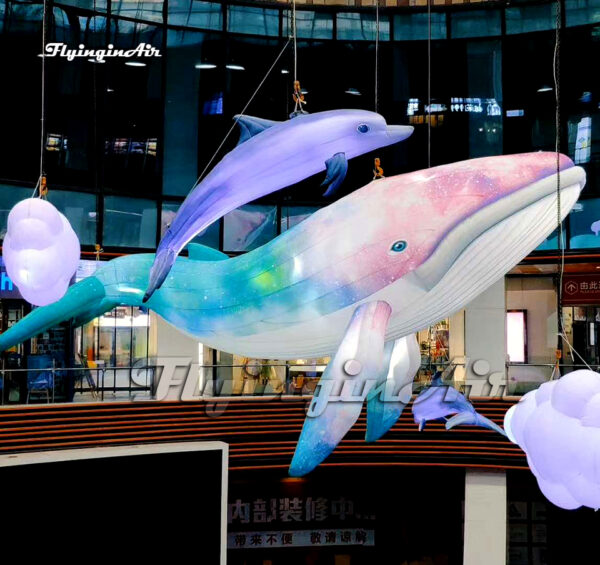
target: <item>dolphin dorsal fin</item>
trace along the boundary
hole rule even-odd
[[[238,143],[240,145],[252,137],[281,122],[244,115],[236,115],[235,118],[240,128],[240,137]]]
[[[218,261],[228,259],[228,255],[210,247],[196,243],[190,243],[187,245],[188,253],[188,257],[190,260],[201,261]]]

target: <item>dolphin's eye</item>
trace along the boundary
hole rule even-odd
[[[407,246],[407,242],[403,240],[397,240],[391,247],[391,251],[396,252],[401,252],[405,250]]]
[[[360,133],[366,133],[370,131],[370,127],[366,124],[362,123],[357,126],[357,131]]]

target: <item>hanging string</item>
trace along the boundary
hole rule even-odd
[[[557,317],[559,329],[559,345],[557,356],[562,350],[561,340],[567,344],[574,363],[579,359],[587,369],[593,370],[582,356],[570,342],[565,332],[562,308],[562,295],[565,261],[565,247],[562,215],[561,192],[560,163],[561,139],[561,111],[560,74],[560,56],[562,20],[562,5],[561,0],[556,0],[555,40],[553,58],[553,76],[555,96],[555,137],[556,171],[557,227],[557,236],[560,258],[558,270],[557,307]],[[554,379],[555,371],[560,378],[559,370],[555,370],[552,375]]]
[[[374,104],[375,112],[378,113],[378,104],[379,100],[378,91],[379,65],[379,51],[380,29],[379,4],[379,0],[376,0],[375,7],[376,5],[376,24],[375,47],[375,72],[374,95],[375,100]]]
[[[42,23],[42,42],[41,63],[42,67],[41,74],[41,100],[40,123],[40,150],[39,173],[38,180],[31,196],[34,197],[39,188],[40,190],[40,198],[45,187],[44,155],[45,147],[45,123],[46,119],[45,112],[45,86],[46,82],[45,77],[46,56],[45,49],[46,45],[47,23],[47,0],[43,0]]]
[[[287,48],[291,41],[289,37],[287,41],[284,45],[274,61],[253,93],[241,111],[235,119],[233,124],[226,134],[218,147],[197,179],[192,188],[196,186],[202,179],[209,168],[231,134],[236,127],[241,116],[243,116],[250,105],[271,73]]]
[[[297,26],[296,19],[296,0],[292,0],[292,28],[291,26],[292,33],[293,45],[294,67],[294,84],[298,80],[297,75],[297,35],[296,24]]]
[[[562,20],[562,7],[561,0],[556,0],[555,40],[553,60],[553,73],[555,96],[555,141],[556,163],[556,173],[557,183],[556,187],[557,205],[557,233],[559,250],[561,257],[559,267],[558,302],[559,314],[559,332],[564,333],[562,310],[562,291],[565,257],[565,249],[563,237],[560,173],[560,102],[560,36]]]
[[[432,33],[431,10],[431,0],[427,0],[428,27],[427,59],[427,126],[428,138],[427,161],[428,168],[431,168],[431,45]]]

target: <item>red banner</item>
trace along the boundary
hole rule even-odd
[[[566,305],[595,305],[600,304],[600,273],[596,274],[564,275],[562,287],[562,302]]]

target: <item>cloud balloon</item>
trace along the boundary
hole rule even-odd
[[[8,275],[26,300],[32,304],[42,306],[55,302],[65,294],[70,280],[77,268],[80,255],[80,245],[77,237],[66,217],[47,201],[39,198],[28,198],[15,205],[8,216],[7,231],[3,244],[3,257]]]
[[[526,453],[529,465],[537,479],[540,489],[547,499],[563,509],[574,509],[584,506],[596,509],[600,508],[600,374],[589,370],[579,370],[570,373],[560,379],[542,384],[537,390],[527,393],[519,402],[507,411],[504,421],[505,430],[510,440],[520,446]]]

